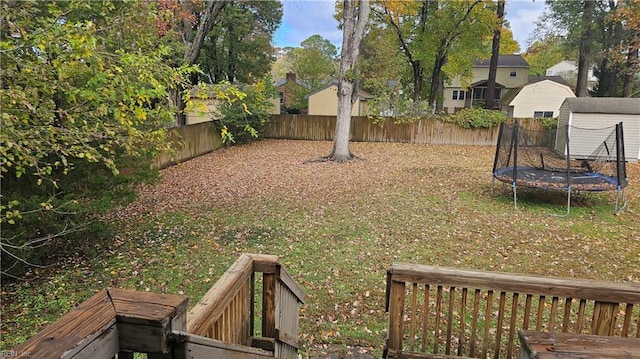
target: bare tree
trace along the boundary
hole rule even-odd
[[[369,0],[360,0],[357,4],[352,0],[343,0],[343,39],[341,51],[340,71],[339,72],[337,121],[332,152],[328,158],[332,161],[339,162],[346,162],[352,159],[353,156],[349,149],[349,145],[351,114],[354,102],[357,98],[357,85],[355,69],[355,64],[359,53],[361,41],[363,37],[366,24],[368,20],[371,6]]]

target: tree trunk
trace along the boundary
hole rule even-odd
[[[441,87],[441,83],[443,82],[442,75],[442,68],[445,64],[447,59],[445,54],[440,50],[436,55],[434,66],[432,73],[430,85],[428,101],[430,106],[432,106],[432,112],[441,111],[443,107],[442,100],[441,96],[439,96]]]
[[[489,70],[487,85],[487,91],[485,101],[485,109],[495,109],[495,93],[497,69],[498,65],[499,51],[502,23],[504,15],[504,8],[505,4],[504,0],[498,0],[497,9],[497,16],[500,22],[499,27],[494,32],[492,43],[492,53]]]
[[[198,27],[195,36],[191,36],[189,27],[184,29],[185,33],[183,37],[186,47],[185,53],[183,59],[183,65],[192,65],[197,61],[206,33],[210,30],[218,16],[227,3],[227,1],[221,0],[209,0],[205,13],[201,19]],[[176,84],[176,89],[169,89],[169,97],[170,105],[175,107],[176,115],[176,124],[179,126],[186,124],[186,115],[184,112],[186,105],[182,97],[182,93],[184,89],[182,84]]]
[[[631,97],[633,93],[633,87],[634,79],[636,71],[635,70],[637,65],[639,53],[638,44],[632,44],[629,48],[627,58],[626,72],[625,72],[623,88],[623,97]]]
[[[588,96],[588,73],[590,65],[591,51],[592,33],[591,29],[595,7],[595,1],[591,0],[586,0],[584,3],[582,20],[586,27],[581,37],[580,42],[576,91],[576,97],[584,97]]]
[[[169,88],[168,91],[169,100],[169,104],[174,110],[175,114],[176,126],[182,126],[186,125],[186,115],[184,110],[186,106],[182,96],[182,92],[176,88]],[[182,89],[182,85],[178,85],[181,89]]]
[[[361,0],[358,4],[356,13],[355,3],[351,0],[343,0],[343,38],[341,56],[338,91],[338,104],[336,130],[334,138],[333,149],[329,159],[336,162],[345,162],[352,159],[352,155],[349,149],[350,126],[351,120],[351,113],[356,96],[352,93],[357,90],[354,83],[356,75],[354,71],[355,64],[359,53],[360,43],[364,34],[365,26],[368,20],[370,8],[370,4],[369,0]]]
[[[422,93],[424,78],[424,67],[422,61],[414,58],[414,55],[409,47],[409,42],[404,37],[400,28],[400,24],[395,22],[394,18],[388,10],[385,10],[389,25],[391,25],[397,35],[400,46],[408,61],[412,68],[413,79],[413,91],[412,100],[414,105],[416,105],[422,97]],[[437,2],[433,0],[425,0],[420,9],[420,16],[419,25],[421,33],[425,31],[427,18],[429,11],[433,11],[437,6]]]
[[[353,104],[351,100],[351,93],[354,89],[354,84],[350,81],[344,79],[339,81],[338,100],[338,107],[336,129],[332,152],[330,159],[336,162],[348,162],[352,157],[349,146],[351,115]]]
[[[413,95],[412,100],[414,105],[417,104],[421,97],[422,92],[423,74],[423,68],[420,60],[416,60],[411,62],[413,73]]]

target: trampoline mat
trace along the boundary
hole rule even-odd
[[[568,190],[567,173],[534,168],[533,167],[517,166],[517,177],[515,180],[516,185],[534,188]],[[570,174],[571,189],[577,191],[606,191],[615,190],[619,187],[617,178],[608,176],[595,172],[575,172]],[[494,174],[495,178],[503,182],[510,184],[514,182],[513,175],[513,167],[507,167],[496,170]]]

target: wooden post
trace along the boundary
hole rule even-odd
[[[115,289],[110,289],[108,292],[116,312],[119,333],[120,351],[148,353],[150,359],[170,358],[170,345],[168,337],[172,330],[184,330],[186,323],[187,298],[183,296],[161,294]]]
[[[13,351],[17,353],[29,353],[29,357],[36,358],[72,357],[77,358],[112,358],[117,352],[119,358],[131,358],[134,352],[165,354],[169,352],[169,334],[173,330],[184,329],[186,315],[187,297],[113,289],[101,291],[81,304],[76,308]]]
[[[401,351],[402,349],[403,326],[404,322],[403,317],[405,301],[405,283],[396,281],[392,279],[391,280],[389,295],[389,317],[388,340],[387,345],[389,351],[393,353]]]
[[[614,335],[615,324],[616,320],[616,314],[618,307],[618,303],[601,302],[597,301],[594,305],[594,309],[592,327],[591,334],[598,335],[606,336],[610,336]]]
[[[277,274],[273,273],[263,273],[263,297],[262,320],[262,336],[268,338],[276,338],[276,294]]]

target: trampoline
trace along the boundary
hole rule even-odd
[[[624,190],[627,186],[622,123],[612,127],[602,129],[587,129],[568,126],[557,130],[535,131],[524,128],[517,121],[513,124],[501,124],[493,167],[493,179],[512,186],[514,205],[517,209],[517,191],[518,187],[546,190],[558,190],[567,192],[567,205],[566,216],[570,211],[572,192],[589,192],[616,191],[615,207],[614,211],[617,215],[626,208],[627,200]]]

